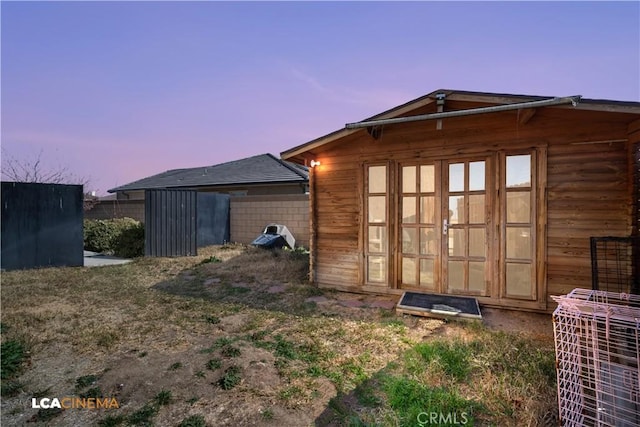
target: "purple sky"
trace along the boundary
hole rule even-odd
[[[103,195],[109,189],[168,169],[216,164],[267,152],[275,154],[440,88],[506,93],[555,96],[582,95],[588,98],[640,101],[640,2],[577,2],[563,3],[477,2],[229,3],[207,2],[1,2],[1,78],[2,148],[16,158],[31,159],[42,151],[49,167],[67,166],[74,174],[91,178],[91,189]]]

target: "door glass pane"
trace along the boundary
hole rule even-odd
[[[464,229],[449,229],[448,234],[449,252],[449,256],[465,256],[465,234],[466,234]]]
[[[386,196],[368,196],[368,207],[369,209],[368,214],[368,218],[369,222],[378,223],[384,223],[386,220]]]
[[[422,165],[420,168],[420,191],[423,193],[434,192],[435,186],[435,180],[434,165]]]
[[[484,278],[485,270],[485,262],[469,261],[469,290],[474,291],[485,291],[485,282]]]
[[[417,223],[416,201],[416,197],[402,197],[402,223]]]
[[[434,227],[430,227],[426,228],[420,228],[420,254],[425,255],[436,255],[437,245],[436,233]]]
[[[423,224],[435,224],[435,197],[431,196],[425,196],[421,197],[420,216],[420,222]]]
[[[451,192],[464,191],[464,163],[459,163],[455,164],[449,164],[449,191]]]
[[[464,261],[448,261],[448,289],[457,289],[459,290],[464,289]]]
[[[419,277],[421,286],[434,287],[434,277],[433,273],[434,269],[434,261],[431,259],[420,259],[420,273]]]
[[[416,271],[416,259],[403,257],[402,260],[402,282],[405,284],[417,284]]]
[[[521,264],[507,263],[506,268],[506,289],[508,295],[519,296],[531,296],[531,264]]]
[[[369,193],[386,193],[386,166],[370,166],[368,170],[369,170]]]
[[[409,254],[416,254],[418,245],[417,233],[417,229],[413,228],[402,228],[402,253]]]
[[[482,193],[481,195],[469,195],[469,223],[474,224],[485,224],[485,197]]]
[[[461,224],[465,222],[464,215],[464,196],[449,196],[449,224]]]
[[[376,226],[368,226],[369,233],[368,237],[369,241],[369,252],[376,252],[380,253],[386,251],[386,227]]]
[[[481,191],[485,189],[485,161],[479,161],[475,162],[469,162],[469,191]]]
[[[469,228],[469,256],[478,257],[485,257],[485,238],[486,234],[484,228]]]
[[[378,256],[369,256],[368,261],[368,281],[371,282],[386,283],[386,257]]]
[[[417,169],[416,166],[407,166],[402,168],[402,191],[405,193],[416,193],[416,188],[417,180],[416,173]]]
[[[506,156],[506,184],[508,188],[519,187],[529,187],[531,184],[531,155],[526,155]]]
[[[530,227],[507,227],[506,236],[507,258],[518,259],[531,259],[531,242]]]
[[[507,223],[530,223],[530,200],[531,198],[529,190],[525,192],[507,192],[507,207],[506,205],[507,219]]]

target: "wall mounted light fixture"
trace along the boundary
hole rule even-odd
[[[322,163],[319,161],[315,160],[311,160],[310,165],[312,168],[320,165]]]

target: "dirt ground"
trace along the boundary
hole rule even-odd
[[[485,307],[481,309],[483,318],[483,322],[488,328],[505,332],[523,333],[544,339],[553,339],[553,323],[551,314],[544,314],[506,310]]]
[[[171,260],[159,261],[143,260],[128,266],[100,267],[110,270],[80,269],[36,272],[32,275],[3,277],[3,326],[19,325],[30,338],[32,351],[19,378],[21,390],[13,397],[2,397],[2,426],[88,426],[143,425],[176,426],[192,415],[202,416],[208,426],[271,425],[287,426],[340,425],[322,421],[332,398],[338,394],[335,378],[308,374],[310,367],[320,367],[327,373],[335,366],[352,366],[357,375],[370,375],[385,367],[413,344],[433,337],[462,334],[459,323],[406,315],[396,316],[393,308],[398,298],[325,291],[298,283],[289,275],[297,267],[303,275],[305,265],[283,265],[284,260],[262,258],[243,258],[216,252],[225,262],[203,256],[182,266]],[[552,339],[552,316],[483,308],[483,322],[491,329],[528,334],[547,343]],[[69,409],[54,414],[31,408],[31,397],[58,397],[82,395],[92,388],[98,388],[103,396],[116,397],[121,408],[89,411]],[[296,351],[315,345],[331,350],[332,359],[313,361],[282,357],[288,351],[277,346],[294,342]],[[161,391],[170,391],[170,404],[157,408],[147,420],[134,424],[132,416],[154,405]],[[242,371],[242,379],[231,390],[219,387],[231,368]],[[77,379],[94,374],[93,383],[79,387]],[[350,372],[344,371],[345,389],[355,380]],[[108,287],[113,283],[122,283],[123,290]],[[154,273],[148,278],[142,276],[146,268]],[[214,359],[218,365],[209,368]]]

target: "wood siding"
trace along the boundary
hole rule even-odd
[[[631,139],[637,143],[640,138],[637,126],[630,130],[630,124],[639,115],[564,108],[539,108],[525,120],[515,111],[445,119],[439,131],[435,121],[428,121],[389,125],[383,128],[377,140],[364,129],[307,153],[322,163],[314,169],[313,194],[314,278],[320,286],[352,291],[400,293],[400,289],[364,285],[363,188],[364,165],[370,162],[390,162],[390,203],[398,203],[397,184],[399,163],[424,160],[455,159],[464,156],[488,155],[497,160],[500,153],[510,153],[530,149],[538,152],[537,167],[542,186],[538,195],[537,241],[541,242],[537,260],[539,299],[534,304],[503,299],[496,295],[478,300],[483,304],[547,311],[554,309],[550,295],[564,294],[576,287],[591,287],[589,236],[628,236],[632,233],[634,207]],[[492,265],[495,280],[499,280],[498,266],[495,261]],[[395,253],[397,242],[390,241],[391,253]],[[395,227],[397,218],[390,218],[390,227]],[[461,104],[451,109],[470,108]]]

